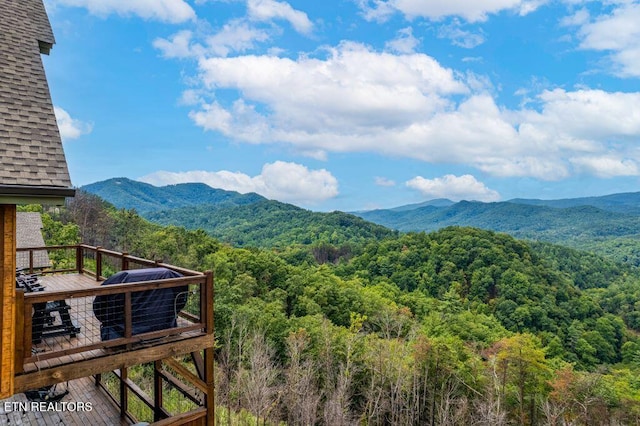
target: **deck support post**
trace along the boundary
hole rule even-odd
[[[128,378],[128,369],[125,367],[121,367],[119,376],[120,382],[119,381],[120,387],[120,416],[123,420],[127,418],[128,404],[128,387],[126,386],[126,382]]]
[[[0,242],[0,348],[3,348],[0,352],[0,399],[13,395],[14,387],[15,361],[15,333],[14,328],[16,324],[15,299],[16,239],[16,205],[0,205],[0,234],[3,238]]]
[[[163,407],[163,396],[162,392],[163,386],[162,387],[163,381],[162,377],[160,373],[162,369],[162,362],[159,360],[154,362],[154,421],[158,421],[163,419],[164,417],[162,409]]]

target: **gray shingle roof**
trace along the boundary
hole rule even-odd
[[[45,243],[43,238],[42,231],[43,225],[40,212],[18,212],[16,223],[16,242],[17,248],[28,248],[45,247]],[[33,261],[34,260],[33,268],[43,268],[50,267],[51,263],[46,250],[34,251]],[[16,259],[16,266],[22,268],[29,268],[29,252],[17,252]]]
[[[42,0],[1,0],[0,9],[0,185],[42,186],[70,188],[71,184],[61,140],[55,117],[49,89],[40,55],[47,52],[55,41]]]

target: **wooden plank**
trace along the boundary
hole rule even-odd
[[[190,400],[199,406],[203,404],[202,403],[201,399],[189,388],[177,378],[165,369],[158,370],[158,375],[165,380],[183,395]]]
[[[190,326],[173,328],[144,333],[127,338],[120,338],[88,345],[71,347],[64,349],[53,350],[49,352],[39,353],[35,355],[25,358],[24,363],[39,362],[54,359],[61,359],[66,356],[77,354],[98,349],[107,349],[124,345],[135,344],[154,344],[149,340],[159,338],[175,336],[179,339],[184,335],[190,332],[201,330],[202,326],[199,324]]]
[[[208,393],[209,389],[206,383],[203,381],[196,375],[190,371],[184,366],[173,358],[169,358],[161,360],[192,384],[204,393]]]
[[[200,276],[198,277],[186,277],[166,279],[151,281],[144,281],[132,283],[115,284],[104,286],[95,286],[91,288],[85,288],[70,290],[48,290],[45,292],[37,292],[26,294],[25,299],[32,303],[37,303],[55,300],[59,300],[83,297],[88,297],[102,295],[107,295],[120,294],[128,292],[134,292],[167,288],[178,287],[191,284],[198,284],[203,285],[206,277]]]
[[[173,416],[169,418],[156,422],[152,423],[151,426],[170,426],[185,425],[189,423],[206,417],[206,408],[199,408],[179,415]]]
[[[205,371],[204,360],[201,353],[199,351],[197,352],[192,352],[191,355],[194,365],[199,376],[201,380],[206,381],[205,375]]]
[[[16,323],[15,300],[16,241],[16,205],[0,205],[0,234],[2,238],[0,245],[0,345],[0,353],[0,399],[10,397],[13,393],[15,366],[15,337],[14,328]]]
[[[204,335],[202,336],[161,345],[107,356],[91,360],[87,360],[43,370],[23,374],[15,377],[15,392],[20,392],[70,380],[115,370],[121,368],[171,357],[184,355],[194,351],[206,348],[213,348],[214,340],[212,335]]]

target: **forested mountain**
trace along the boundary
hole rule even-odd
[[[513,203],[522,204],[540,205],[558,208],[563,208],[583,206],[592,206],[607,211],[622,213],[628,213],[640,215],[640,191],[633,193],[623,193],[594,197],[585,197],[569,199],[549,200],[525,199],[513,199],[508,201]]]
[[[87,194],[81,194],[64,211],[43,215],[47,243],[75,242],[81,237],[86,242],[215,273],[216,376],[218,412],[231,419],[248,411],[255,416],[250,423],[292,424],[447,425],[639,424],[640,417],[640,312],[640,276],[635,268],[561,246],[539,243],[533,245],[504,234],[471,228],[450,227],[431,233],[412,233],[362,240],[352,256],[330,260],[317,254],[333,245],[295,245],[276,249],[237,248],[221,243],[204,232],[151,224],[131,211],[116,209]]]
[[[336,244],[390,235],[390,231],[359,220],[346,213],[315,213],[290,205],[266,199],[256,194],[243,194],[211,188],[203,184],[184,184],[158,187],[122,178],[118,178],[85,186],[84,190],[99,196],[120,208],[134,209],[145,217],[160,224],[185,226],[191,229],[203,229],[220,240],[240,246],[270,247],[321,242]],[[450,226],[468,226],[508,233],[518,238],[557,243],[597,253],[625,263],[640,266],[640,250],[635,242],[640,235],[640,193],[627,193],[596,197],[556,200],[513,199],[507,202],[488,203],[463,201],[456,203],[444,198],[390,209],[352,213],[363,219],[394,230],[405,231],[431,231]]]
[[[634,265],[640,265],[640,253],[636,247],[635,241],[640,234],[640,214],[633,213],[638,209],[634,204],[639,194],[620,194],[615,196],[571,200],[560,200],[549,204],[558,206],[565,205],[570,207],[552,207],[539,200],[526,200],[527,204],[512,202],[487,203],[462,201],[446,207],[427,206],[411,209],[374,210],[355,214],[365,219],[400,231],[430,231],[453,225],[460,226],[468,226],[508,233],[518,238],[542,241],[553,242],[595,252]],[[589,205],[581,205],[582,201],[591,201],[602,208]]]
[[[183,226],[189,229],[202,229],[222,241],[238,246],[270,247],[297,244],[310,244],[322,242],[333,244],[349,245],[373,238],[380,239],[397,233],[384,227],[364,220],[356,216],[342,212],[322,213],[314,212],[288,204],[266,199],[256,194],[244,194],[212,188],[206,185],[194,183],[157,187],[123,178],[117,178],[84,186],[82,190],[97,195],[118,208],[133,209],[149,220],[159,224]]]
[[[220,240],[239,246],[270,247],[278,246],[282,247],[294,244],[311,244],[317,242],[325,242],[333,244],[359,243],[371,239],[380,239],[395,234],[391,230],[353,215],[341,212],[321,213],[309,211],[292,205],[270,200],[262,200],[248,206],[213,206],[205,205],[153,212],[145,215],[149,220],[160,224],[184,226],[189,229],[202,229]]]
[[[141,214],[162,210],[205,204],[220,207],[243,205],[249,205],[259,201],[265,200],[263,196],[253,193],[245,194],[213,188],[201,183],[190,183],[171,185],[159,187],[125,178],[114,178],[84,186],[81,189],[87,192],[97,195],[118,208],[134,209]]]

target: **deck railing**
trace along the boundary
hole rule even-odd
[[[16,372],[22,372],[27,364],[55,359],[59,362],[74,362],[72,356],[88,359],[96,355],[96,351],[123,351],[139,345],[152,345],[171,339],[175,340],[213,333],[213,273],[203,273],[100,248],[86,245],[40,247],[17,250],[28,253],[29,271],[44,274],[82,274],[98,281],[118,271],[149,267],[164,267],[180,273],[182,277],[169,279],[83,288],[59,290],[53,289],[28,293],[21,290],[16,291],[17,320],[16,329]],[[153,322],[154,318],[142,318],[136,313],[135,306],[136,300],[142,293],[159,289],[171,289],[181,298],[180,303],[168,304],[165,309],[173,310],[176,320],[172,327],[136,334],[136,324]],[[104,340],[96,314],[98,310],[114,310],[113,306],[99,306],[107,301],[118,301],[123,320],[120,336]],[[60,335],[49,337],[38,334],[48,325],[43,322],[54,322],[63,329]],[[52,265],[47,268],[36,268],[34,258],[44,250],[48,255]],[[43,313],[53,310],[55,314],[43,317]],[[153,314],[161,316],[172,312],[157,312]],[[59,322],[69,321],[69,329]]]

